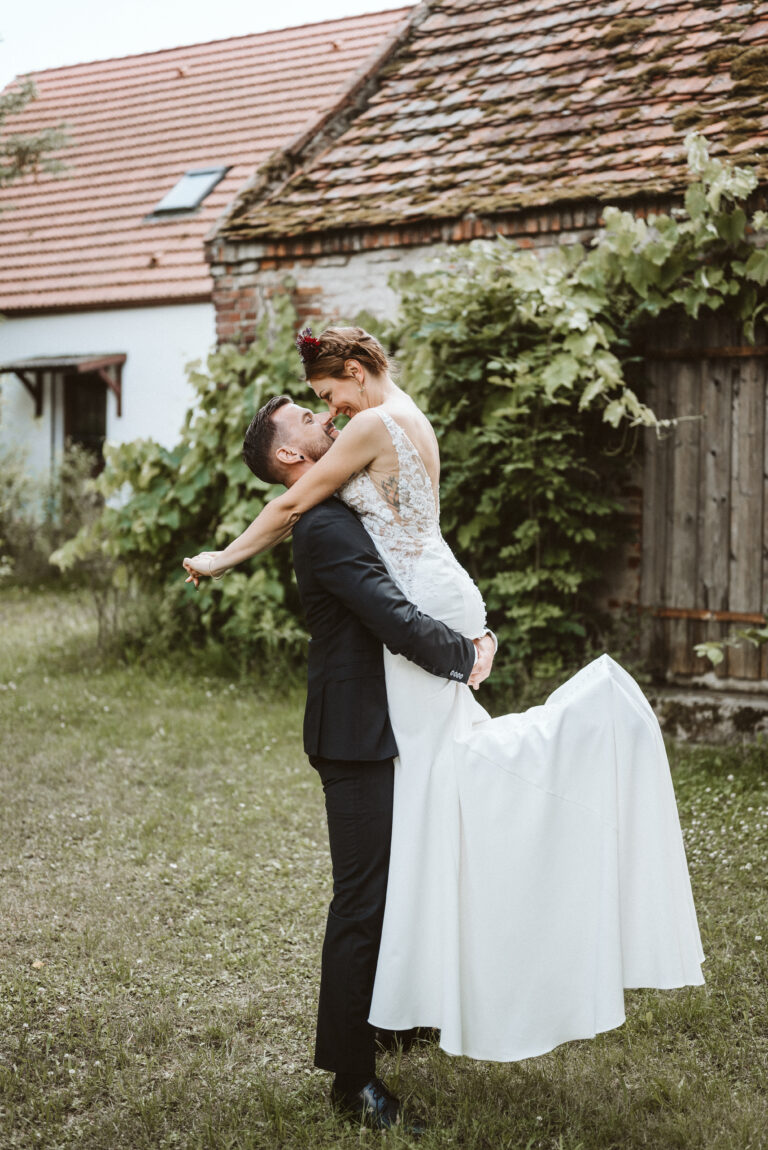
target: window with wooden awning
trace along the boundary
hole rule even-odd
[[[43,414],[44,377],[48,372],[76,377],[88,375],[99,378],[116,397],[116,413],[119,418],[122,413],[122,369],[127,357],[124,353],[108,354],[72,355],[37,357],[0,362],[0,373],[14,373],[30,394],[35,404],[35,418]]]

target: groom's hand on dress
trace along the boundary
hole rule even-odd
[[[473,640],[477,655],[475,664],[468,681],[468,685],[477,691],[479,686],[489,675],[491,670],[496,648],[495,640],[491,634],[487,633],[477,639]]]

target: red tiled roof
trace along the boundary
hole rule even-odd
[[[291,158],[293,166],[279,179],[263,179],[242,194],[218,234],[224,239],[274,238],[429,220],[459,219],[469,212],[486,215],[576,201],[615,199],[678,189],[686,178],[682,144],[687,131],[695,127],[738,161],[756,163],[763,179],[768,172],[768,2],[740,0],[434,0],[413,10],[410,33],[369,82],[373,89],[354,116],[327,128],[323,144]]]
[[[17,206],[0,214],[0,312],[87,307],[210,298],[211,286],[203,250],[203,237],[256,168],[271,153],[289,141],[323,109],[331,106],[356,72],[411,9],[400,9],[142,55],[33,73],[39,95],[22,114],[7,122],[7,131],[27,132],[66,122],[71,143],[60,155],[67,168],[60,176],[28,177],[0,191],[0,207]],[[219,164],[233,167],[194,215],[145,221],[145,217],[188,169]]]

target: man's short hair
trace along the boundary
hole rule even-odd
[[[249,468],[260,480],[270,483],[278,483],[283,482],[284,471],[279,462],[275,457],[275,447],[279,436],[272,417],[279,408],[294,401],[286,395],[274,396],[256,412],[246,432],[243,445],[242,456],[244,461]]]

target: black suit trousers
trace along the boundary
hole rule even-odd
[[[386,894],[391,839],[394,767],[392,759],[363,762],[340,761],[311,756],[310,761],[319,774],[324,788],[333,874],[333,898],[329,908],[322,958],[315,1056],[315,1066],[338,1073],[371,1076],[375,1073],[375,1032],[367,1023],[378,956]]]

